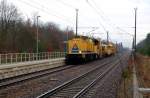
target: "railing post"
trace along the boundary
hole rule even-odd
[[[34,54],[34,60],[36,60],[36,53],[32,53]]]
[[[58,52],[54,52],[56,53],[55,58],[57,58],[57,56]]]
[[[51,59],[51,52],[49,52],[49,59]]]
[[[42,57],[42,53],[38,53],[38,59],[39,61]]]
[[[37,58],[39,59],[37,59],[38,61],[41,57],[41,53],[37,53]]]
[[[53,60],[55,55],[54,52],[52,52],[52,58]]]
[[[38,60],[38,53],[34,53],[36,54],[36,60]]]
[[[45,53],[43,53],[43,59],[45,59]]]
[[[44,59],[44,52],[43,54],[43,61]]]
[[[64,58],[66,53],[64,52],[63,52],[63,56]]]
[[[34,54],[32,52],[32,61],[34,61]]]
[[[11,57],[10,60],[11,65],[13,61],[13,57],[12,54],[10,54]]]
[[[30,53],[28,53],[28,61],[30,61]]]
[[[44,51],[44,59],[46,59],[46,53]]]
[[[25,63],[26,61],[27,57],[26,59],[26,53],[24,53]]]
[[[0,55],[0,64],[2,64],[2,62],[1,59],[2,61],[1,57],[1,53]]]
[[[55,59],[56,52],[54,52],[54,57]]]
[[[53,52],[51,52],[51,59],[53,59]]]
[[[61,57],[60,56],[60,52],[57,52],[58,55],[57,58]]]
[[[43,58],[43,53],[42,51],[40,60],[44,59]]]
[[[41,55],[42,53],[42,58],[41,59],[45,58],[44,57],[43,53],[44,54],[42,51]]]
[[[42,61],[44,58],[44,53],[42,51]]]
[[[22,63],[22,52],[21,54],[21,59],[20,57]]]
[[[45,59],[47,59],[47,53],[45,51],[44,55],[45,53]]]
[[[47,54],[49,60],[49,51]]]
[[[49,52],[49,59],[51,59],[51,52]]]
[[[7,65],[7,53],[5,56],[5,62]]]
[[[31,61],[31,53],[29,53],[29,61]]]
[[[26,61],[28,61],[28,53],[25,53]]]
[[[16,63],[18,60],[17,61],[18,57],[17,56],[18,56],[16,52],[15,56],[16,56]]]

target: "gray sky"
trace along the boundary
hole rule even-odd
[[[86,33],[92,30],[91,28],[79,28],[79,33],[81,34],[88,35],[92,35],[96,37],[99,37],[103,39],[106,39],[106,30],[109,32],[110,37],[112,41],[123,42],[124,46],[126,46],[130,47],[132,43],[132,36],[128,34],[134,34],[134,8],[136,7],[138,8],[137,13],[137,38],[138,42],[143,39],[145,38],[147,33],[150,32],[150,18],[149,20],[150,14],[150,0],[8,0],[6,1],[11,2],[18,7],[18,8],[23,15],[25,19],[30,18],[32,17],[33,13],[37,13],[41,16],[40,19],[41,21],[46,22],[50,21],[56,23],[57,25],[58,23],[61,28],[65,28],[67,26],[71,26],[69,27],[75,28],[75,8],[79,8],[79,27],[98,27],[97,31],[96,29],[92,34],[90,33]]]

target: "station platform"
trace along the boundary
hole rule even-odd
[[[4,64],[0,65],[0,79],[2,79],[12,77],[19,75],[30,73],[37,71],[38,71],[51,68],[58,67],[64,65],[65,58],[58,58],[56,59],[52,59],[40,60],[32,61],[22,62],[10,64]]]

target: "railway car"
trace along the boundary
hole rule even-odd
[[[108,50],[108,55],[115,55],[116,53],[116,49],[117,49],[115,44],[111,43],[109,45],[108,43],[108,48],[109,52]]]
[[[107,49],[108,51],[107,46],[106,44],[102,44],[102,56],[105,57],[107,56]]]
[[[116,53],[116,45],[112,43],[107,43],[109,44],[103,44],[102,47],[102,53],[104,57],[108,56],[113,55]]]
[[[66,43],[68,43],[67,46],[68,49],[66,57],[66,61],[67,65],[69,63],[74,63],[85,62],[100,58],[101,56],[102,58],[102,48],[100,40],[92,38],[91,38],[84,36],[77,36],[73,38]]]

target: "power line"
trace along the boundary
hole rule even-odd
[[[88,0],[87,1],[88,4],[98,15],[105,21],[104,17],[100,14],[102,13],[99,13],[99,12],[92,4],[88,2]],[[105,32],[107,36],[108,34],[107,32],[109,31],[107,30],[106,29],[104,25],[103,25],[99,19],[98,17],[98,21],[100,25],[103,29]],[[110,35],[109,38],[110,40]],[[109,37],[107,37],[107,38],[108,38]]]
[[[74,9],[72,10],[76,9],[78,9],[72,5],[70,5],[70,4],[65,2],[62,0],[55,0],[58,2],[68,7]]]
[[[42,3],[37,2],[34,0],[33,0],[35,4],[36,3],[39,7],[39,4],[42,9],[46,8],[47,11],[51,11],[52,12],[56,14],[54,15],[59,14],[55,11],[55,12],[51,9],[49,9],[49,8],[45,6],[43,7],[44,6],[40,4]],[[64,19],[69,20],[70,20],[68,17],[63,15],[59,13],[60,16],[67,17]],[[48,3],[48,2],[47,1],[47,3]],[[57,16],[58,16],[59,15],[57,15]]]
[[[63,0],[55,0],[63,4],[64,5],[74,9],[77,9],[71,5],[67,3],[62,1]],[[104,30],[105,31],[107,31],[103,24],[101,24],[100,20],[99,22],[100,24]],[[97,10],[92,6],[92,5],[90,6],[94,8],[93,9]],[[97,12],[99,15],[101,14],[97,11]],[[101,16],[102,18],[104,17],[102,16]]]
[[[99,12],[101,12],[101,17],[102,15],[103,19],[107,21],[107,20],[111,21],[110,20],[107,15],[105,15],[104,11],[100,8],[94,0],[91,0]],[[106,20],[106,18],[107,18],[107,19]]]
[[[59,16],[55,14],[53,14],[48,11],[44,9],[42,9],[28,2],[26,2],[22,0],[17,0],[33,8],[35,8],[41,10],[42,12],[46,12],[44,13],[51,15],[49,16],[54,16],[62,20],[72,24],[72,21],[69,20],[65,18]]]
[[[92,4],[88,2],[88,0],[87,1],[87,3],[97,14],[101,16],[97,10],[91,5]],[[98,17],[98,20],[100,25],[104,30],[105,31],[107,32],[106,28],[104,26],[99,19]]]
[[[119,28],[117,27],[116,26],[116,25],[110,21],[110,20],[107,15],[105,15],[104,11],[100,8],[98,7],[96,2],[93,0],[91,0],[97,9],[101,11],[99,12],[102,12],[102,15],[101,15],[105,21],[106,20],[108,20],[108,26],[109,24],[112,28],[117,29]],[[123,31],[122,29],[121,31]],[[106,18],[107,18],[108,19],[106,19]],[[120,27],[120,29],[121,29],[121,28]],[[129,34],[129,33],[128,32],[128,34]]]
[[[119,27],[116,28],[121,31],[123,32],[121,33],[127,34],[133,37],[133,35],[129,33],[125,30]]]
[[[90,6],[93,10],[94,8],[94,10],[105,22],[107,25],[106,20],[102,14],[101,16],[101,13],[96,9],[97,5],[93,0],[93,2],[95,6],[96,7],[92,6],[93,5],[89,3],[88,0],[87,1],[87,2]],[[101,25],[102,26],[106,33],[108,35],[108,32],[104,26],[100,21],[99,19],[100,26]],[[106,36],[108,37],[106,38],[112,41],[110,36]],[[103,14],[105,13],[101,10]],[[110,25],[109,23],[108,25]]]
[[[102,10],[97,6],[97,2],[96,4],[94,0],[89,0],[93,2],[91,3],[93,3],[95,7],[91,6],[93,5],[89,3],[88,0],[87,1],[87,2],[94,10],[95,8],[95,13],[96,11],[99,16],[100,14],[100,16],[105,22],[107,24],[113,28],[115,29],[119,29],[119,30],[123,32],[121,33],[127,34],[133,37],[133,35],[120,28],[119,28],[113,23],[112,23],[108,17],[109,16],[106,16]],[[108,36],[110,40],[111,40],[110,36]],[[101,11],[102,13],[103,14],[100,13]],[[106,20],[106,18],[107,18],[107,19]],[[109,21],[106,21],[107,20]],[[106,30],[106,32],[107,32],[107,31]]]
[[[96,7],[98,12],[99,12],[101,16],[101,18],[102,16],[105,21],[107,20],[104,12],[100,7],[98,7],[97,3],[93,0],[91,0],[95,6],[95,9]],[[102,13],[100,13],[100,12],[101,12]]]
[[[111,26],[110,19],[109,20],[108,15],[107,18],[106,20],[106,15],[104,13],[97,5],[94,0],[89,0],[92,1],[94,5],[94,6],[89,2],[88,2],[88,0],[87,1],[87,3],[89,3],[89,4],[95,11],[101,18],[104,22],[113,28],[114,28],[112,24]],[[107,21],[108,19],[109,21],[110,22]]]
[[[86,1],[91,8],[104,20],[105,22],[105,19],[97,9],[87,0]]]
[[[88,5],[99,15],[106,23],[106,20],[96,8],[89,2],[88,1],[88,0],[87,1]],[[102,27],[106,33],[106,35],[108,31],[107,31],[105,27],[98,18],[99,23]],[[98,5],[93,1],[93,2],[95,5],[96,6]]]
[[[64,5],[73,9],[77,9],[71,5],[67,3],[62,1],[63,0],[55,0],[58,2]]]

